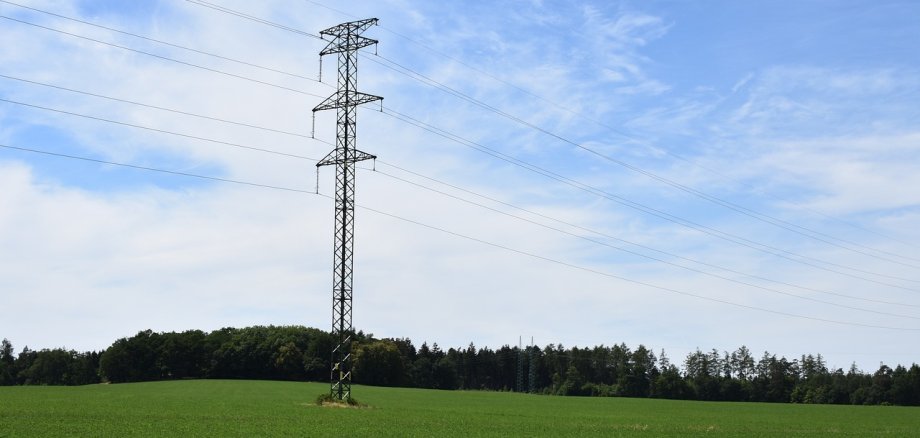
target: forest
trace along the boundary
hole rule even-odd
[[[442,349],[437,343],[415,346],[409,338],[379,339],[359,331],[353,335],[353,379],[359,384],[424,388],[531,392],[545,395],[639,397],[695,400],[878,405],[920,405],[920,365],[890,367],[883,364],[874,372],[863,372],[854,365],[847,369],[829,369],[820,354],[789,359],[765,352],[757,357],[744,345],[733,351],[694,351],[678,362],[672,361],[662,349],[658,354],[642,345],[632,349],[624,344],[583,348],[551,344],[544,347],[519,348],[505,345],[497,349],[468,347]],[[79,352],[60,348],[35,351],[25,347],[17,355],[12,343],[4,338],[0,347],[0,385],[76,385],[182,379],[258,379],[304,381],[329,381],[329,355],[335,343],[330,333],[317,329],[298,326],[256,326],[244,328],[225,328],[209,332],[197,330],[158,333],[148,330],[120,339],[101,352]]]

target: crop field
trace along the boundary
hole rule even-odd
[[[192,380],[74,387],[0,387],[0,437],[39,436],[584,436],[818,436],[826,435],[875,436],[910,436],[920,433],[920,408],[697,402],[641,399],[558,397],[508,393],[467,391],[444,391],[354,386],[356,397],[368,406],[360,408],[315,406],[315,396],[329,390],[327,384],[263,381]]]

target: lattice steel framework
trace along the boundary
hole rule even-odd
[[[517,365],[517,369],[516,392],[525,392],[524,385],[524,353],[522,345],[522,339],[520,336],[519,339]]]
[[[355,163],[377,157],[356,149],[356,112],[358,105],[384,99],[378,96],[357,92],[357,51],[361,48],[376,44],[376,40],[359,35],[379,20],[374,18],[339,24],[320,32],[323,39],[332,38],[320,53],[320,57],[338,53],[338,68],[337,91],[313,109],[314,114],[319,111],[337,109],[337,125],[335,149],[317,163],[317,167],[335,164],[336,171],[335,218],[332,331],[338,342],[332,353],[331,366],[331,394],[336,399],[345,400],[351,397],[351,343],[353,334],[352,319],[352,298],[354,219]]]
[[[536,369],[537,371],[536,362],[536,356],[537,348],[533,341],[533,336],[531,342],[528,348],[529,354],[529,364],[528,366],[529,376],[528,380],[529,384],[529,393],[536,393]]]

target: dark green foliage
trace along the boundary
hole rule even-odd
[[[7,386],[16,384],[14,368],[15,364],[14,350],[12,344],[8,339],[4,338],[0,344],[0,386]]]
[[[210,368],[204,377],[221,378],[236,378],[286,380],[328,379],[329,371],[328,366],[329,356],[333,343],[330,335],[317,329],[298,326],[283,327],[269,326],[257,326],[241,329],[223,329],[217,332],[217,338],[210,342]],[[364,335],[360,333],[354,337],[361,339]]]
[[[165,373],[167,378],[192,378],[205,376],[210,364],[210,352],[206,340],[206,334],[199,330],[190,330],[182,333],[164,333],[162,342],[159,348],[157,363],[161,373]]]
[[[408,379],[406,363],[408,359],[393,340],[382,340],[353,346],[354,366],[354,381],[358,383],[379,386],[398,386],[405,385]]]
[[[674,365],[662,363],[658,376],[653,380],[649,396],[657,398],[674,399],[687,399],[691,398],[691,389],[686,380],[682,377],[678,368]]]
[[[70,368],[74,358],[70,353],[61,349],[56,349],[37,353],[35,359],[29,368],[22,371],[23,375],[28,382],[32,384],[43,385],[65,385],[70,379]]]
[[[226,328],[207,333],[197,330],[181,332],[156,333],[146,330],[132,337],[119,339],[102,354],[100,362],[100,373],[106,380],[114,383],[187,378],[238,378],[284,380],[319,380],[328,375],[328,359],[323,359],[331,349],[332,342],[329,334],[317,329],[294,326],[288,327],[257,326],[242,329]],[[364,337],[363,333],[359,333],[356,337]]]
[[[82,385],[100,382],[98,373],[99,361],[99,354],[95,352],[78,353],[72,350],[56,349],[33,351],[25,347],[18,358],[14,357],[12,344],[4,338],[0,352],[0,386],[19,385]]]
[[[147,329],[130,338],[123,338],[118,340],[104,352],[100,360],[101,372],[109,381],[115,383],[158,380],[167,374],[158,364],[160,354],[164,336]]]
[[[365,406],[355,398],[349,397],[344,400],[340,400],[334,397],[329,393],[322,393],[316,397],[315,401],[316,405],[322,406],[323,405],[342,405],[352,407],[360,407]]]
[[[354,382],[377,386],[403,386],[438,389],[513,390],[517,383],[518,360],[523,360],[526,386],[538,393],[559,395],[652,398],[816,404],[920,405],[920,366],[882,366],[872,374],[864,373],[853,366],[848,370],[828,370],[821,355],[805,355],[792,360],[765,352],[758,362],[744,345],[732,353],[696,350],[683,359],[683,370],[671,362],[663,350],[658,356],[641,344],[634,351],[624,344],[581,348],[550,344],[544,348],[530,347],[524,351],[506,345],[496,350],[469,345],[463,349],[441,350],[436,343],[416,348],[409,339],[376,339],[359,331],[353,335]],[[212,378],[327,381],[329,376],[329,353],[335,344],[329,332],[303,327],[254,326],[240,329],[226,328],[207,333],[197,330],[161,333],[146,331],[118,340],[102,353],[79,353],[62,349],[33,351],[26,347],[16,357],[11,343],[5,339],[0,346],[0,385],[80,385],[99,382],[100,378],[112,383],[193,378]]]

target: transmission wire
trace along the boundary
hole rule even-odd
[[[540,95],[490,73],[451,55],[447,54],[384,25],[380,25],[380,28],[392,34],[402,38],[429,51],[463,66],[473,71],[569,113],[583,118],[609,130],[628,140],[644,146],[655,152],[661,152],[705,170],[720,177],[726,181],[746,187],[752,191],[756,191],[752,185],[732,178],[725,174],[691,159],[624,132],[607,123],[592,117]],[[792,203],[806,210],[824,217],[902,244],[907,245],[904,241],[840,218],[828,214],[772,194],[768,192],[758,191],[761,195],[765,195],[773,199]],[[829,236],[843,242],[881,253],[916,261],[920,260],[905,256],[873,248],[854,242],[837,237]],[[304,0],[310,3],[350,17],[355,16],[312,0]],[[816,233],[823,235],[824,234],[814,230],[810,230]]]
[[[493,212],[573,237],[653,261],[730,282],[770,292],[804,300],[852,310],[910,319],[920,320],[920,317],[873,310],[859,307],[850,306],[832,302],[794,294],[746,282],[703,270],[686,266],[644,254],[574,233],[493,208],[467,200],[463,198],[429,187],[374,169],[371,173],[377,173],[405,183],[449,197],[453,199],[483,208]]]
[[[655,174],[598,152],[503,111],[497,108],[440,83],[384,57],[374,55],[412,73],[410,74],[377,61],[371,57],[366,58],[385,67],[390,68],[421,82],[425,82],[416,76],[420,76],[426,79],[428,84],[476,105],[487,109],[545,134],[556,138],[603,158],[673,187],[737,212],[780,228],[856,253],[920,270],[920,266],[910,264],[868,253],[817,237],[822,236],[877,252],[909,260],[917,260],[909,257],[880,250],[839,238],[786,221],[713,196]],[[185,0],[261,23],[315,38],[323,39],[316,35],[235,11],[199,0]],[[847,268],[859,272],[899,280],[920,283],[920,280],[902,278],[851,268]],[[307,0],[311,3],[341,13],[345,13],[313,1]],[[799,231],[788,227],[794,227],[808,232]]]
[[[699,198],[752,218],[803,236],[843,249],[870,257],[913,268],[920,270],[920,266],[902,262],[849,247],[821,237],[825,236],[830,239],[843,240],[748,208],[740,205],[706,193],[691,187],[661,176],[601,152],[539,126],[466,94],[378,54],[373,56],[365,56],[364,58],[430,86],[438,89],[472,104],[490,111],[524,126],[532,129],[632,171]],[[920,282],[919,280],[896,278],[902,280]],[[908,256],[894,255],[904,259],[910,259]],[[380,58],[386,62],[379,62],[374,58]],[[871,249],[878,252],[884,252],[879,250]]]
[[[153,42],[212,57],[264,70],[282,74],[302,79],[319,82],[317,79],[297,74],[236,59],[184,46],[118,29],[75,18],[44,10],[19,4],[6,0],[0,0],[0,2],[5,3],[60,18],[118,33]]]
[[[376,163],[390,167],[410,174],[475,196],[504,206],[594,234],[603,237],[664,255],[697,264],[751,278],[808,291],[866,302],[915,308],[920,308],[920,304],[911,304],[866,298],[803,286],[740,271],[730,268],[683,256],[626,240],[609,234],[559,219],[548,215],[525,208],[421,174],[417,172],[378,159]],[[388,174],[378,169],[373,169],[376,173],[408,183],[482,208],[494,211],[494,209],[483,204],[454,196],[435,189]],[[503,212],[498,213],[533,223],[533,221]],[[542,223],[537,226],[546,227]],[[606,244],[595,242],[602,245],[607,246]]]
[[[272,83],[228,72],[183,61],[152,53],[115,44],[49,27],[10,17],[0,14],[0,18],[43,29],[101,44],[172,62],[232,77],[265,85],[276,88],[301,94],[325,99],[325,96]]]
[[[0,73],[0,77],[4,78],[61,90],[109,100],[173,113],[240,126],[271,132],[304,138],[316,139],[309,135],[286,131],[240,122],[232,121],[224,119],[192,113],[180,110],[114,97],[99,94],[36,81],[7,75]]]
[[[656,217],[699,231],[717,238],[798,263],[846,276],[890,287],[916,292],[920,290],[889,283],[844,272],[805,261],[809,259],[820,263],[860,272],[859,269],[821,260],[757,242],[712,228],[665,212],[579,182],[546,169],[517,159],[508,155],[458,136],[386,107],[383,113],[409,124],[512,164],[602,198],[607,199]],[[882,277],[891,277],[883,274],[867,272],[865,273]],[[798,257],[805,260],[796,259],[789,256]]]
[[[53,112],[99,121],[140,129],[202,141],[214,143],[271,154],[317,162],[320,160],[310,157],[277,151],[258,147],[250,146],[187,134],[125,122],[77,113],[64,110],[0,98],[0,102],[6,102],[12,104]]]
[[[746,273],[671,253],[632,242],[604,233],[564,221],[505,202],[435,179],[381,160],[383,164],[414,175],[509,207],[572,227],[661,254],[717,269],[723,270],[748,277],[810,291],[834,296],[875,303],[911,307],[920,307],[916,305],[864,298],[806,287]],[[166,108],[144,104],[139,102],[111,97],[0,74],[0,77],[21,81],[29,83],[126,103],[232,124],[306,138],[311,138],[317,141],[322,141],[305,135],[222,119]],[[496,212],[493,208],[448,194],[443,192],[381,171],[379,174],[413,185]],[[631,253],[667,264],[671,263],[653,258],[604,243],[587,239],[595,243]],[[19,104],[52,111],[58,110],[7,100],[7,102]],[[575,235],[564,231],[549,227],[549,229],[567,234]],[[527,219],[509,215],[523,221],[536,223]],[[123,123],[104,119],[92,118],[119,124]],[[129,124],[125,126],[138,127],[144,130],[148,128]],[[59,111],[71,115],[78,115],[74,113]],[[535,223],[540,226],[547,227],[543,224]],[[575,237],[585,238],[576,234]],[[892,313],[891,316],[901,316]],[[266,151],[260,148],[255,150]],[[171,133],[177,135],[184,135],[176,133]],[[497,211],[502,214],[508,213]]]
[[[833,324],[867,328],[913,332],[920,331],[920,328],[886,326],[828,319],[808,316],[769,309],[696,294],[637,280],[631,279],[614,274],[539,255],[445,229],[362,205],[354,204],[358,208],[394,219],[495,248],[566,267],[663,291],[699,299],[772,314]],[[314,195],[334,200],[333,196],[300,189],[290,188],[201,175],[182,172],[96,159],[29,148],[0,144],[2,148],[78,160],[125,167],[180,176],[192,177],[236,184]]]

